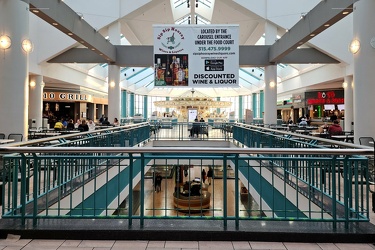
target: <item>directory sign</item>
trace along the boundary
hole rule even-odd
[[[154,25],[154,55],[155,77],[155,86],[168,86],[203,87],[239,87],[239,25],[179,25],[175,26],[167,25]]]

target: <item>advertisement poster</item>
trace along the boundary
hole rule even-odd
[[[239,73],[239,25],[180,25],[176,26],[166,25],[154,25],[154,50],[155,86],[198,87],[239,87],[238,75]]]

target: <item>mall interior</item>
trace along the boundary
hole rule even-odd
[[[124,0],[90,1],[72,0],[0,0],[0,151],[2,206],[0,225],[0,246],[36,249],[75,249],[81,247],[111,249],[300,249],[304,247],[317,249],[375,249],[375,181],[374,154],[375,120],[373,120],[375,66],[375,2],[371,0],[151,0],[136,1]],[[200,53],[190,53],[189,48],[178,49],[193,37],[182,33],[198,31],[203,35],[198,35],[195,44]],[[209,33],[216,29],[226,31],[214,38],[223,38],[225,46],[205,46],[214,36]],[[54,129],[60,119],[74,124],[74,129]],[[336,120],[343,130],[338,135],[327,132]],[[205,81],[192,81],[202,75],[217,84],[208,86]],[[171,28],[174,32],[159,49],[158,40],[164,39]],[[220,70],[236,80],[219,80]],[[83,130],[79,124],[86,122],[95,126]],[[203,57],[217,55],[228,55],[224,57]],[[210,73],[199,75],[201,69]],[[299,125],[307,119],[308,125]],[[233,50],[225,54],[220,50]]]

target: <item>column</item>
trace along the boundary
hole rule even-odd
[[[43,109],[43,90],[45,85],[43,81],[43,77],[39,75],[35,75],[30,77],[29,90],[29,100],[28,119],[32,119],[32,124],[28,124],[32,127],[38,128],[43,126],[42,120],[43,114],[42,115]]]
[[[143,115],[146,121],[148,118],[148,97],[146,94],[143,98]]]
[[[216,111],[219,116],[221,112],[220,108],[217,108]],[[220,101],[221,100],[220,97],[217,97],[217,101]]]
[[[275,65],[265,66],[264,79],[265,84],[264,91],[264,124],[277,124],[277,66]],[[265,45],[273,45],[277,37],[277,28],[272,24],[266,21],[265,26]]]
[[[257,93],[252,93],[252,104],[253,114],[253,118],[257,118],[258,116],[257,101]]]
[[[109,65],[108,68],[108,121],[113,121],[114,117],[120,119],[121,115],[121,98],[120,75],[120,66],[114,65]],[[116,22],[108,27],[108,32],[111,43],[115,45],[121,45],[121,28],[120,22]]]
[[[122,90],[121,105],[121,117],[124,118],[128,116],[127,113],[128,115],[127,108],[127,92],[126,90]]]
[[[243,96],[239,96],[238,99],[239,97],[238,110],[239,114],[238,115],[238,122],[242,122],[244,117],[243,116]]]
[[[168,95],[166,98],[166,101],[169,101],[170,99],[170,97]],[[169,108],[166,108],[166,113],[169,113]]]
[[[28,125],[28,107],[29,93],[28,86],[29,82],[28,73],[28,54],[22,50],[21,44],[24,39],[28,39],[29,25],[29,15],[28,6],[24,1],[2,0],[0,3],[0,19],[1,27],[0,34],[8,36],[11,40],[11,44],[10,48],[4,50],[0,48],[0,118],[0,132],[7,136],[11,133],[17,133],[22,134],[24,139],[27,139]]]
[[[372,108],[375,107],[375,100],[374,96],[375,90],[375,86],[374,82],[375,76],[375,72],[374,68],[375,64],[375,49],[370,44],[371,39],[375,36],[372,27],[375,27],[375,15],[372,13],[375,8],[375,1],[371,0],[361,0],[354,4],[355,11],[353,13],[353,39],[357,39],[360,43],[360,49],[357,53],[353,55],[354,59],[354,75],[353,79],[354,83],[353,93],[354,119],[354,129],[355,143],[359,143],[359,137],[369,136],[375,138],[375,119],[373,119],[373,115]]]
[[[353,111],[353,76],[345,76],[343,85],[344,91],[344,96],[345,106],[344,129],[345,131],[349,131],[353,130],[353,126],[352,124],[354,120],[353,119],[354,114]]]
[[[264,92],[262,89],[259,94],[259,118],[263,118],[263,124],[264,122],[264,104],[265,100],[264,96]]]
[[[135,102],[134,93],[129,93],[129,115],[130,117],[134,117],[135,109],[135,104],[134,106]]]

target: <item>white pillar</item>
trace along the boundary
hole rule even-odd
[[[264,79],[265,84],[264,93],[264,124],[277,124],[277,65],[265,66]],[[275,41],[277,37],[277,28],[272,24],[266,21],[265,26],[265,45],[272,45]]]
[[[344,130],[346,131],[350,131],[354,129],[353,125],[352,127],[353,120],[354,122],[353,117],[354,116],[353,111],[353,76],[345,76],[343,85],[344,89],[345,110],[344,121]]]
[[[29,25],[29,15],[28,6],[24,1],[6,0],[0,0],[0,19],[1,27],[0,34],[9,36],[11,39],[11,48],[4,50],[0,49],[0,118],[0,132],[7,135],[11,133],[18,133],[23,134],[25,140],[27,138],[28,126],[28,69],[28,54],[22,50],[21,44],[24,39],[28,39]]]
[[[116,65],[109,65],[108,70],[108,120],[112,123],[115,117],[116,118],[120,119],[121,115],[121,99],[120,76],[120,67]],[[108,29],[109,37],[112,44],[116,45],[120,45],[121,41],[120,34],[121,36],[121,26],[119,22],[112,24]]]
[[[359,137],[368,136],[375,138],[375,119],[373,119],[373,109],[375,106],[375,100],[374,96],[375,90],[375,86],[374,82],[375,76],[375,48],[371,47],[370,42],[375,35],[372,28],[375,27],[375,17],[374,13],[375,7],[375,0],[362,0],[354,3],[353,22],[353,39],[358,39],[360,43],[360,49],[357,53],[353,55],[354,59],[354,86],[353,90],[354,96],[354,129],[355,143],[359,143]]]
[[[36,121],[30,126],[38,128],[44,126],[42,125],[43,99],[43,90],[44,86],[43,77],[39,75],[35,75],[30,77],[29,90],[29,119],[32,119]]]

